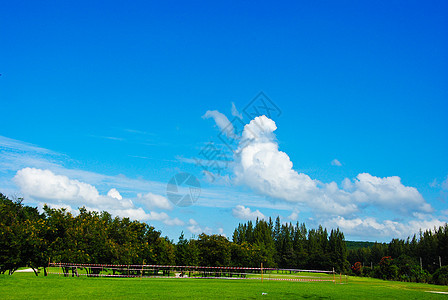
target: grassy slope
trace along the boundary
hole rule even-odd
[[[162,298],[166,299],[181,298],[201,298],[208,299],[212,298],[253,299],[257,298],[268,299],[293,299],[302,298],[343,299],[351,298],[370,299],[432,299],[441,298],[448,299],[447,295],[430,294],[424,291],[441,291],[448,292],[448,287],[422,284],[394,282],[363,278],[350,278],[348,284],[337,284],[326,282],[298,282],[276,281],[242,280],[163,279],[91,278],[82,277],[78,278],[66,278],[55,275],[35,277],[32,273],[17,273],[12,276],[0,275],[0,299],[47,298],[77,298],[81,297],[120,298]],[[268,294],[262,296],[262,291]]]

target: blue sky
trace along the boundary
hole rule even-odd
[[[106,1],[46,2],[20,1],[4,4],[0,13],[0,101],[2,113],[0,131],[0,191],[6,194],[24,196],[27,204],[38,206],[48,203],[56,207],[68,207],[74,211],[81,205],[98,210],[109,210],[120,216],[128,216],[148,222],[176,241],[182,230],[188,235],[203,232],[224,234],[229,237],[237,224],[257,217],[282,216],[284,221],[304,222],[310,227],[322,224],[328,227],[341,227],[347,239],[388,241],[393,237],[405,237],[421,228],[430,228],[448,221],[448,93],[448,22],[444,14],[448,8],[447,2],[388,1],[366,2],[354,1],[326,2],[266,2],[186,3],[171,1],[162,3]],[[202,193],[195,205],[183,208],[170,205],[166,193],[167,182],[179,172],[189,172],[201,181]],[[232,152],[218,139],[224,123],[233,121],[232,102],[248,127],[246,133],[260,129],[247,144],[237,144],[243,140],[239,134]],[[209,142],[225,152],[230,164],[211,179],[194,161]],[[282,112],[263,120],[261,128],[243,113],[244,109],[262,91]]]

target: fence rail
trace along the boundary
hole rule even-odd
[[[271,280],[294,281],[335,281],[335,271],[321,270],[287,269],[276,268],[250,267],[235,267],[227,266],[219,267],[197,266],[176,266],[172,265],[132,264],[127,265],[121,264],[89,264],[67,263],[49,263],[48,267],[57,268],[61,268],[60,272],[56,272],[49,270],[48,274],[68,276],[108,277],[117,278],[123,277],[130,278],[134,277],[145,278],[163,278],[204,279],[228,279]]]

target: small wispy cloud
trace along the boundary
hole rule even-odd
[[[258,210],[253,211],[248,207],[246,207],[242,205],[237,205],[236,207],[232,209],[232,213],[235,218],[246,220],[254,220],[258,218],[259,219],[266,219],[265,215]]]
[[[202,117],[205,119],[213,118],[219,130],[226,134],[226,136],[231,137],[234,135],[234,128],[232,124],[225,115],[216,110],[210,111],[212,110],[208,110]]]
[[[233,101],[231,104],[232,105],[231,110],[232,117],[233,116],[237,117],[242,120],[243,119],[243,115],[240,113],[239,112],[236,107]]]
[[[0,136],[0,149],[3,148],[10,150],[17,151],[30,152],[43,154],[60,155],[62,155],[52,151],[32,144],[17,140],[9,138],[4,136]]]
[[[298,220],[299,215],[299,211],[297,210],[295,210],[287,217],[288,219],[293,221]]]
[[[431,182],[430,181],[429,186],[433,188],[435,188],[439,186],[439,184],[436,178]]]
[[[338,159],[334,159],[331,161],[331,165],[334,166],[342,166],[342,164]]]
[[[156,134],[140,130],[125,128],[126,129],[121,129],[125,132],[132,133],[132,134],[147,135],[154,135]]]
[[[194,234],[198,234],[203,233],[210,234],[212,233],[212,229],[206,226],[204,227],[200,226],[200,224],[195,220],[191,218],[189,221],[190,226],[187,227],[190,232]]]
[[[141,159],[154,159],[152,158],[143,156],[133,155],[127,155],[130,157]]]
[[[225,164],[225,168],[227,168],[233,161],[234,160],[230,160],[227,156],[221,155],[223,156],[218,156],[214,157],[217,159],[210,160],[206,159],[194,158],[186,158],[182,156],[176,156],[175,158],[180,162],[205,166],[210,166],[214,165],[215,166],[219,164]]]
[[[89,137],[97,138],[100,139],[104,139],[116,141],[125,141],[125,139],[120,137],[108,136],[103,136],[93,135],[89,135]]]

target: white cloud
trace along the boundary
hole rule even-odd
[[[285,152],[279,151],[277,142],[273,133],[277,128],[274,122],[265,116],[257,117],[245,126],[242,139],[245,143],[241,144],[235,156],[236,164],[234,170],[236,183],[247,185],[257,192],[275,198],[295,203],[305,203],[323,212],[327,211],[332,213],[345,214],[352,213],[357,210],[356,205],[348,203],[346,192],[338,189],[335,183],[324,185],[303,173],[299,173],[293,170],[293,165],[289,157]],[[319,188],[323,185],[323,189]]]
[[[0,148],[1,152],[0,159],[0,187],[4,193],[7,191],[12,194],[17,191],[16,186],[11,179],[16,175],[17,171],[26,168],[47,169],[56,174],[64,175],[77,180],[88,183],[105,190],[113,187],[122,191],[137,193],[145,193],[148,191],[158,194],[163,194],[166,190],[166,182],[160,182],[150,181],[139,178],[130,178],[123,175],[108,175],[76,169],[69,169],[63,166],[68,162],[73,163],[73,160],[63,154],[59,153],[24,142],[0,136]]]
[[[30,196],[43,199],[47,199],[69,201],[81,201],[85,203],[96,203],[100,199],[98,191],[94,186],[75,180],[70,179],[66,176],[62,175],[55,175],[52,171],[26,167],[18,171],[13,180],[20,188],[23,193]]]
[[[204,114],[203,118],[213,118],[216,124],[220,130],[221,131],[229,137],[233,137],[234,133],[234,127],[225,115],[216,110],[211,111],[209,110]]]
[[[359,174],[353,182],[349,179],[345,179],[342,183],[343,189],[339,188],[335,182],[325,183],[310,178],[307,174],[299,173],[293,169],[293,164],[287,154],[279,150],[274,132],[277,128],[275,122],[263,115],[255,118],[245,126],[240,144],[234,158],[235,162],[234,172],[236,183],[246,185],[260,194],[294,203],[302,203],[313,209],[316,214],[323,214],[348,216],[360,211],[359,204],[364,206],[371,205],[388,209],[405,214],[417,211],[426,212],[432,212],[432,207],[423,198],[416,188],[404,186],[398,176],[380,178],[366,173]]]
[[[108,191],[107,195],[101,195],[94,186],[80,181],[71,179],[64,175],[56,175],[52,171],[33,168],[25,168],[18,171],[13,179],[16,184],[25,195],[31,198],[37,199],[42,203],[48,203],[50,207],[66,207],[72,211],[73,206],[78,207],[85,206],[88,210],[97,211],[107,211],[114,215],[145,221],[149,220],[160,221],[167,225],[184,225],[184,222],[177,218],[171,218],[165,212],[160,213],[152,211],[148,214],[140,207],[135,206],[132,200],[123,198],[117,189],[113,188]],[[151,199],[152,203],[164,207],[166,207],[163,197],[148,193],[145,199]]]
[[[224,229],[222,228],[218,228],[217,230],[217,234],[222,236],[226,238],[227,238],[227,236],[224,232]]]
[[[163,221],[164,224],[171,226],[182,226],[186,224],[183,221],[176,217],[177,218],[170,218]]]
[[[277,128],[274,122],[266,117],[262,116],[256,118],[246,125],[243,134],[243,140],[247,142],[238,149],[235,159],[236,163],[234,170],[237,183],[244,183],[256,191],[269,196],[276,198],[284,199],[292,202],[299,201],[296,196],[303,198],[317,189],[316,183],[308,176],[304,174],[299,174],[292,169],[293,165],[287,154],[278,150],[278,146],[274,141],[272,132]],[[261,129],[258,125],[261,121],[267,126]]]
[[[137,197],[138,201],[145,205],[150,209],[157,208],[168,210],[172,210],[173,209],[173,205],[166,197],[159,195],[154,194],[149,192],[150,193],[142,194],[138,194]]]
[[[233,216],[239,219],[247,220],[264,219],[266,218],[264,214],[262,214],[259,210],[253,211],[248,207],[244,207],[243,205],[237,205],[236,207],[232,209],[232,212]]]
[[[142,208],[131,207],[133,208],[120,208],[108,209],[107,211],[113,215],[115,215],[121,217],[127,217],[133,220],[146,221],[151,220],[151,215],[146,213]],[[99,211],[98,208],[86,207],[89,211]]]
[[[364,237],[368,239],[386,237],[392,237],[405,238],[417,233],[421,230],[434,229],[434,227],[443,226],[445,222],[432,217],[425,220],[412,220],[405,223],[398,222],[396,221],[386,220],[378,222],[375,218],[369,217],[363,218],[346,219],[343,217],[332,218],[328,223],[327,221],[325,225],[329,227],[338,227],[345,233],[343,234],[360,237]]]
[[[290,220],[294,221],[298,220],[299,215],[299,211],[295,210],[287,217]]]
[[[169,217],[169,215],[164,212],[159,213],[152,211],[149,213],[148,220],[158,221],[162,221],[164,224],[172,226],[176,225],[179,226],[184,225],[184,222],[177,218],[172,219],[174,218]]]
[[[49,207],[55,209],[66,209],[66,211],[71,213],[72,215],[76,216],[79,212],[78,210],[73,208],[69,205],[62,203],[61,204],[55,203],[49,203],[39,202],[38,204],[38,208],[42,211],[45,204]]]
[[[30,152],[37,153],[45,154],[60,155],[56,153],[47,149],[39,147],[35,145],[28,143],[9,138],[8,137],[0,136],[0,148],[6,148],[13,151],[27,152],[32,153]]]
[[[118,200],[122,200],[123,198],[119,192],[114,188],[113,188],[107,193],[107,197],[108,195],[109,197],[114,198]]]
[[[407,212],[416,211],[425,212],[427,213],[432,211],[432,207],[423,198],[416,188],[404,186],[401,182],[401,178],[397,176],[386,177],[382,178],[371,175],[367,173],[360,173],[354,181],[355,190],[353,192],[353,197],[358,201],[376,205],[396,210],[406,214]]]
[[[123,217],[129,217],[130,219],[134,219],[142,221],[157,221],[162,222],[166,225],[171,226],[182,226],[186,224],[183,221],[177,218],[172,218],[164,212],[157,212],[151,211],[147,214],[141,207],[137,208],[133,208],[123,209],[111,209],[109,212],[114,215],[117,215]],[[88,210],[94,210],[93,208]]]
[[[345,190],[353,190],[354,186],[351,180],[347,178],[345,178],[342,182],[342,188]]]
[[[331,162],[331,165],[336,166],[342,166],[342,164],[339,160],[335,159],[334,158]]]
[[[238,111],[234,103],[232,101],[231,105],[232,103],[231,112],[232,116],[238,117],[238,118],[242,120],[243,118],[242,114],[238,112]]]
[[[190,232],[194,234],[198,234],[202,233],[202,229],[200,228],[198,224],[194,219],[190,219],[189,222],[190,226],[187,227]]]
[[[0,188],[4,189],[10,189],[14,186],[10,179],[15,175],[17,171],[26,168],[47,169],[55,173],[60,174],[104,188],[109,188],[113,186],[122,190],[145,192],[149,190],[156,192],[164,192],[166,189],[166,183],[149,181],[141,179],[135,179],[120,175],[113,176],[76,169],[68,169],[63,166],[64,162],[70,159],[67,156],[42,148],[31,146],[27,143],[6,138],[0,136],[0,148],[2,152],[0,156]]]
[[[190,226],[187,227],[190,232],[197,235],[202,233],[211,234],[212,232],[211,228],[207,227],[203,228],[198,224],[198,222],[193,219],[190,219],[189,222]]]

